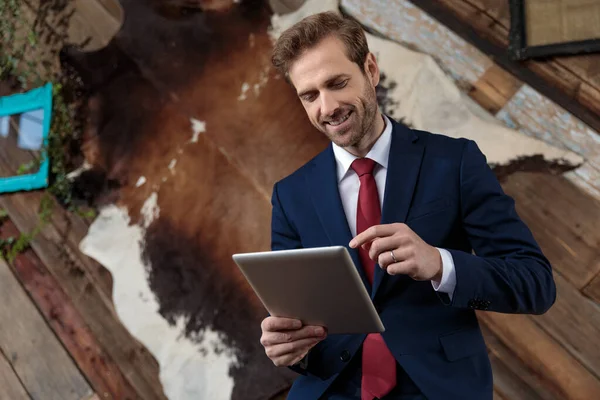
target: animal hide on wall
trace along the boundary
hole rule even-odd
[[[296,169],[325,147],[329,141],[310,125],[294,92],[269,65],[273,36],[302,17],[321,10],[338,8],[337,1],[309,1],[295,13],[273,18],[266,1],[207,1],[204,8],[177,7],[176,1],[167,8],[161,1],[121,1],[126,17],[121,31],[107,47],[93,54],[68,50],[64,56],[78,69],[91,94],[84,152],[91,169],[81,174],[77,182],[78,190],[103,205],[80,249],[103,264],[113,275],[115,308],[124,325],[158,359],[164,391],[170,399],[267,399],[290,386],[294,373],[272,366],[259,343],[261,319],[267,315],[230,258],[233,253],[269,249],[270,196],[273,183]],[[486,117],[462,96],[431,58],[370,34],[368,40],[385,76],[378,95],[385,112],[418,128],[474,138],[494,165],[510,166],[532,156],[543,159],[535,168],[571,169],[583,161],[579,156],[512,131]]]

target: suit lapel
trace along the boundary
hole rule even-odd
[[[411,204],[421,165],[424,149],[424,145],[413,131],[393,121],[393,127],[385,189],[381,224],[404,223]],[[373,299],[386,274],[378,265],[375,269],[372,297]]]
[[[348,250],[355,265],[368,291],[371,291],[371,286],[367,280],[360,261],[357,250],[349,248],[348,244],[352,238],[344,210],[339,192],[337,178],[337,167],[331,144],[327,149],[314,159],[312,173],[307,176],[307,182],[311,198],[318,215],[321,223],[330,241],[330,245],[338,245],[345,246]]]

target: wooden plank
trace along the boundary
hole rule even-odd
[[[78,243],[85,235],[88,225],[80,218],[69,213],[61,212],[52,215],[52,223],[56,228],[58,232],[57,238],[68,242],[69,246],[61,248],[63,252],[68,253],[73,251],[78,252]],[[94,285],[98,287],[102,294],[105,302],[108,306],[112,307],[112,283],[110,279],[110,274],[101,266],[93,260],[81,255],[78,260],[73,260],[81,269],[89,272]],[[34,155],[30,152],[18,151],[13,151],[9,148],[0,147],[0,176],[16,170],[19,166],[27,163],[34,159]],[[40,202],[35,203],[33,201],[28,204],[32,207],[30,211],[35,211],[39,209]],[[37,223],[37,216],[34,222],[32,219],[31,230],[35,227]],[[23,232],[30,232],[32,231],[19,229]],[[61,208],[57,204],[56,209]],[[41,200],[41,196],[37,197]]]
[[[594,301],[600,304],[600,273],[598,273],[583,290],[583,294],[585,295]],[[597,260],[597,264],[600,264],[600,260]]]
[[[503,343],[510,343],[510,347],[520,358],[534,374],[544,377],[545,381],[552,382],[560,398],[568,398],[574,400],[588,400],[594,398],[600,398],[600,381],[592,373],[576,360],[573,356],[538,325],[530,315],[516,315],[485,312],[478,312],[478,317]]]
[[[600,135],[565,110],[546,98],[526,84],[517,92],[511,100],[496,116],[508,126],[529,136],[537,138],[559,147],[566,148],[579,154],[585,158],[585,165],[566,175],[569,179],[596,198],[600,199]]]
[[[532,318],[536,323],[556,340],[562,344],[575,358],[600,380],[600,355],[598,339],[600,335],[600,311],[598,304],[586,297],[562,277],[560,273],[554,273],[558,296],[555,304],[546,314]]]
[[[540,173],[517,173],[510,176],[503,185],[504,191],[515,199],[517,211],[533,232],[542,249],[551,262],[554,269],[558,271],[578,289],[582,288],[598,273],[599,265],[593,262],[597,259],[600,231],[597,223],[600,219],[600,203],[579,189],[564,177]]]
[[[501,394],[500,393],[496,388],[494,388],[493,395],[493,400],[508,400]]]
[[[75,0],[74,13],[70,19],[68,32],[69,34],[68,43],[80,44],[85,43],[82,49],[87,52],[99,50],[107,45],[117,33],[120,29],[123,21],[123,10],[117,0]]]
[[[492,65],[475,83],[472,89],[468,92],[469,96],[489,112],[494,115],[502,109],[517,92],[523,83],[512,75],[497,65]]]
[[[595,101],[600,98],[599,87],[596,83],[589,82],[572,71],[573,67],[570,63],[568,68],[557,61],[538,61],[517,62],[510,59],[506,51],[508,43],[508,27],[494,19],[493,15],[500,16],[500,10],[506,10],[509,2],[502,0],[496,0],[488,5],[488,9],[480,9],[469,0],[456,1],[452,0],[409,0],[422,9],[487,54],[493,57],[495,62],[581,119],[596,131],[600,131],[600,104]],[[567,57],[580,59],[585,56],[579,57]]]
[[[134,399],[138,397],[114,362],[102,348],[56,280],[47,270],[33,251],[29,249],[16,257],[13,264],[13,271],[51,327],[96,392],[100,393],[104,399]],[[19,233],[15,225],[10,221],[5,221],[0,228],[0,238],[18,237]]]
[[[73,399],[77,400],[93,392],[88,384],[35,307],[5,262],[0,260],[0,322],[0,348],[8,356],[13,368],[30,395],[34,398],[65,400]]]
[[[165,399],[158,376],[158,364],[148,351],[132,337],[119,320],[110,297],[101,288],[99,284],[102,280],[98,273],[98,266],[78,250],[78,237],[70,229],[70,221],[78,219],[56,205],[51,224],[46,225],[31,243],[33,249],[73,303],[75,307],[102,347],[118,366],[138,395],[144,399]],[[31,232],[38,224],[37,208],[43,195],[39,192],[28,192],[0,196],[0,206],[6,210],[20,232]]]
[[[516,399],[541,400],[543,398],[511,369],[512,365],[510,366],[505,364],[494,355],[490,355],[490,361],[492,365],[494,385],[495,392],[502,393],[502,396],[508,399]]]
[[[5,355],[0,348],[0,400],[31,400],[20,380],[12,368]]]
[[[561,400],[562,398],[558,392],[553,386],[553,382],[546,380],[544,376],[540,376],[534,373],[532,369],[528,367],[508,345],[504,343],[489,329],[485,323],[481,323],[481,327],[489,353],[493,371],[495,391],[507,399],[530,399]]]

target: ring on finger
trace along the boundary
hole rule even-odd
[[[397,263],[398,261],[395,256],[393,252],[393,250],[390,251],[390,252],[392,259],[394,263]]]

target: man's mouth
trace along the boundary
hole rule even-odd
[[[347,120],[351,115],[353,111],[351,109],[343,114],[341,114],[338,118],[331,120],[324,122],[332,126],[337,126],[341,124]]]

